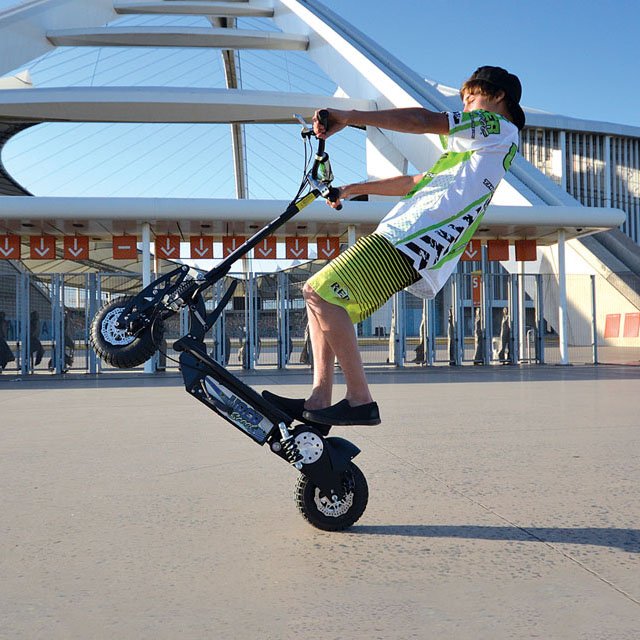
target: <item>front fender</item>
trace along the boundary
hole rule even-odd
[[[333,470],[340,473],[346,470],[351,460],[357,456],[361,450],[351,442],[343,438],[330,436],[324,439],[327,451]]]

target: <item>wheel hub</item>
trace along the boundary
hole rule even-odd
[[[324,447],[322,439],[317,435],[309,431],[304,431],[295,437],[295,444],[302,458],[300,461],[304,464],[311,464],[319,460],[322,455]]]
[[[105,316],[101,324],[101,333],[106,342],[115,346],[125,346],[131,343],[135,340],[135,336],[130,335],[123,329],[117,327],[116,323],[124,308],[114,308]]]
[[[319,488],[315,489],[314,501],[319,512],[328,517],[332,517],[337,518],[347,513],[352,506],[354,496],[353,491],[347,492],[341,500],[335,493],[330,496],[322,493]]]

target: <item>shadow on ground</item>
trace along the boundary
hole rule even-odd
[[[402,536],[410,537],[467,539],[532,542],[554,543],[589,545],[616,548],[632,553],[640,553],[640,529],[626,529],[581,527],[573,528],[552,528],[501,526],[486,526],[466,525],[458,526],[436,525],[362,525],[351,527],[350,532],[362,535]]]

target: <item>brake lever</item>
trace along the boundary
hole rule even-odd
[[[308,138],[314,136],[313,128],[305,120],[302,115],[298,114],[293,114],[294,116],[299,122],[302,126],[301,136],[304,138]]]

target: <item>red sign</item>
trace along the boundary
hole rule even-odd
[[[285,237],[286,255],[286,259],[298,259],[303,260],[308,259],[308,237]]]
[[[176,235],[157,235],[155,238],[155,244],[156,254],[158,258],[167,259],[180,259],[180,237]]]
[[[482,287],[482,281],[481,274],[471,274],[472,294],[472,302],[474,307],[481,307]]]
[[[213,259],[213,236],[190,236],[190,257],[193,259]]]
[[[223,240],[223,257],[226,257],[245,242],[246,238],[242,236],[224,236],[222,240]]]
[[[623,337],[628,338],[638,338],[640,331],[640,313],[636,312],[631,313],[626,313],[625,318],[623,332]]]
[[[89,259],[89,238],[86,236],[65,236],[63,245],[64,259],[69,260],[85,260]]]
[[[113,236],[112,243],[113,259],[121,260],[128,259],[128,260],[137,259],[138,255],[137,248],[137,236],[123,235],[121,236]]]
[[[621,314],[607,314],[605,319],[605,323],[604,338],[616,338],[619,336],[620,328]]]
[[[276,259],[277,247],[277,241],[275,236],[269,236],[262,241],[255,247],[254,252],[254,258],[259,259]]]
[[[0,259],[20,259],[21,255],[20,244],[20,236],[14,235],[2,235],[0,238]]]
[[[56,247],[55,237],[51,236],[30,236],[30,258],[34,260],[50,260],[55,259],[56,255],[55,251]]]
[[[515,253],[517,261],[537,261],[537,246],[535,240],[517,240],[515,243]]]
[[[506,240],[487,240],[487,256],[489,261],[504,261],[509,260],[509,241],[505,239]]]
[[[461,257],[461,261],[481,261],[481,240],[471,240],[467,245],[464,250]]]
[[[330,259],[334,258],[339,254],[340,248],[340,241],[339,237],[325,237],[317,239],[317,255],[318,259]]]

